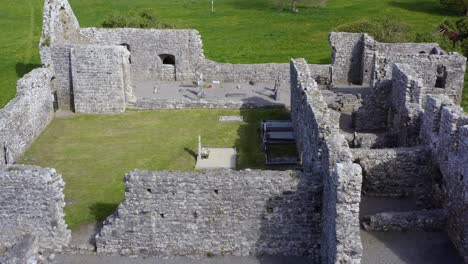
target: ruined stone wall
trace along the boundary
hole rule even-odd
[[[40,263],[41,259],[39,252],[39,248],[38,241],[37,237],[28,234],[18,239],[12,248],[8,249],[6,253],[2,255],[0,253],[0,263],[5,264],[25,264]]]
[[[71,72],[72,74],[71,63],[71,53],[72,45],[56,45],[58,46],[51,47],[49,51],[54,73],[55,78],[53,88],[57,95],[58,105],[60,109],[69,110],[74,111],[73,82]]]
[[[63,247],[67,246],[71,237],[71,233],[64,221],[64,214],[63,209],[65,205],[63,190],[65,184],[60,175],[53,169],[49,169],[31,166],[14,165],[16,166],[8,166],[0,170],[0,201],[4,201],[0,205],[0,246],[9,248],[24,236],[30,234],[38,238],[38,245],[41,250],[61,251]]]
[[[416,74],[416,76],[423,81],[423,85],[426,89],[422,96],[422,98],[430,94],[445,94],[458,104],[461,102],[463,93],[464,77],[466,66],[466,58],[456,53],[447,55],[429,54],[417,54],[413,55],[405,54],[386,54],[377,52],[374,63],[374,67],[373,86],[382,85],[391,85],[393,66],[396,63],[401,63],[408,64]],[[445,70],[441,73],[441,78],[445,80],[443,83],[444,88],[440,88],[436,87],[436,83],[438,74],[438,67],[444,67]]]
[[[349,148],[344,136],[339,133],[338,118],[334,112],[329,109],[304,59],[291,61],[291,117],[295,130],[297,146],[301,155],[303,170],[310,173],[313,180],[319,182],[323,187],[322,227],[321,250],[322,263],[360,263],[362,252],[359,230],[359,205],[361,198],[362,175],[360,166],[352,163],[353,159]]]
[[[407,55],[428,54],[432,54],[436,50],[440,50],[439,44],[435,43],[382,43],[375,41],[372,37],[367,34],[364,34],[363,41],[364,41],[363,62],[363,84],[372,86],[373,82],[372,80],[374,73],[374,68],[375,58],[377,54],[385,56],[392,57],[396,54]]]
[[[314,256],[319,257],[320,221],[320,207],[321,201],[320,188],[303,173],[290,171],[241,171],[219,170],[198,173],[136,171],[129,172],[125,177],[126,189],[125,200],[118,208],[116,213],[105,221],[104,226],[96,238],[98,254],[149,255],[163,256],[186,255],[204,256],[209,255],[263,255]]]
[[[466,199],[468,190],[468,115],[464,113],[462,108],[454,105],[450,99],[444,96],[431,96],[427,98],[421,133],[421,139],[423,143],[430,147],[433,162],[435,167],[433,173],[433,189],[434,195],[448,212],[448,219],[447,230],[452,241],[458,249],[465,262],[468,262],[468,200]]]
[[[407,147],[419,145],[419,134],[422,121],[422,117],[423,111],[422,106],[423,96],[425,88],[421,79],[416,77],[417,75],[407,64],[394,64],[392,78],[392,103],[390,111],[392,117],[389,126],[393,134],[395,134],[398,139],[398,146]]]
[[[282,82],[290,82],[290,65],[286,63],[255,64],[238,64],[218,63],[207,59],[203,69],[203,76],[206,81],[237,82],[247,82],[251,81],[258,82],[272,82],[278,78]],[[328,84],[330,81],[330,65],[315,65],[309,64],[309,68],[311,68],[311,75],[319,84]]]
[[[363,47],[363,34],[359,33],[341,33],[331,32],[329,36],[329,40],[333,50],[332,53],[332,59],[331,64],[333,68],[332,73],[332,84],[346,84],[350,83],[355,84],[362,84],[362,69]]]
[[[125,111],[126,106],[125,91],[129,89],[129,80],[127,76],[128,72],[125,68],[128,68],[129,53],[124,47],[118,46],[106,46],[85,45],[81,46],[74,46],[71,51],[71,60],[73,81],[74,99],[74,105],[76,113],[120,113]]]
[[[414,147],[412,148],[372,149],[352,149],[354,159],[362,167],[363,173],[363,191],[366,195],[373,196],[394,196],[425,195],[430,189],[430,154],[428,150],[423,147]],[[428,186],[423,186],[425,182]]]
[[[51,82],[52,74],[50,69],[44,68],[34,70],[26,75],[17,82],[17,95],[4,108],[0,110],[0,167],[8,163],[12,163],[21,157],[21,156],[52,120],[54,110],[53,107],[53,96],[51,90]]]
[[[45,0],[43,12],[43,22],[42,33],[39,46],[42,64],[47,65],[53,64],[51,56],[51,49],[55,44],[62,43],[66,43],[79,41],[79,30],[80,28],[79,23],[70,5],[67,0]]]
[[[198,73],[205,61],[201,38],[197,30],[165,30],[143,29],[130,29],[132,28],[119,29],[83,28],[80,32],[91,44],[110,45],[125,45],[130,50],[131,68],[132,77],[136,80],[158,80],[163,75],[167,80],[167,69],[162,66],[170,66],[163,64],[163,59],[159,56],[166,54],[175,56],[175,74],[172,80],[196,80]]]

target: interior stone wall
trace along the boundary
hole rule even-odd
[[[173,172],[156,172],[135,170],[125,175],[126,191],[125,200],[118,208],[116,213],[108,218],[96,239],[98,254],[149,255],[163,256],[190,255],[194,256],[227,255],[243,256],[256,255],[315,256],[319,260],[321,189],[304,173],[293,171],[242,171],[220,170],[193,173]]]
[[[363,173],[363,191],[366,195],[373,196],[398,196],[423,195],[430,191],[430,152],[424,147],[414,147],[410,148],[374,149],[352,149],[354,159],[362,167]]]
[[[0,239],[0,246],[7,247],[11,247],[24,236],[29,234],[38,238],[38,248],[42,250],[61,251],[69,242],[71,237],[71,233],[65,222],[63,209],[65,205],[63,190],[65,184],[60,175],[53,169],[42,168],[34,166],[13,165],[0,169],[0,202]]]
[[[448,97],[442,96],[431,96],[427,98],[425,112],[423,118],[423,124],[421,130],[421,141],[430,148],[433,163],[435,167],[433,173],[433,196],[439,198],[439,201],[448,213],[448,219],[447,230],[452,241],[458,249],[465,262],[468,262],[468,202],[467,198],[468,188],[468,117],[461,107],[455,105]]]
[[[120,113],[125,111],[126,107],[125,92],[130,85],[128,75],[128,71],[124,69],[128,67],[129,59],[129,53],[124,47],[118,46],[104,46],[84,45],[82,46],[75,46],[71,51],[71,59],[73,82],[74,106],[76,113]]]
[[[42,68],[34,70],[26,75],[17,82],[17,95],[4,108],[0,110],[0,167],[8,163],[12,163],[19,159],[22,155],[52,120],[54,111],[53,106],[53,97],[51,87],[51,82],[52,74],[50,69],[46,68]]]
[[[422,95],[425,93],[423,83],[421,79],[416,77],[416,73],[407,64],[394,64],[392,78],[392,103],[390,111],[391,116],[389,126],[392,132],[398,139],[398,146],[407,147],[419,145],[419,136],[423,112],[422,104],[423,100]]]
[[[359,33],[341,33],[331,32],[329,36],[329,40],[333,50],[332,53],[332,59],[331,64],[333,68],[332,73],[332,84],[346,84],[350,83],[359,85],[362,84],[363,48],[363,34]]]

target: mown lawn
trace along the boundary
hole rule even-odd
[[[215,0],[216,13],[210,14],[210,0],[69,0],[83,27],[99,26],[109,11],[126,11],[133,8],[155,10],[164,21],[172,23],[178,28],[195,28],[201,32],[207,57],[220,62],[241,63],[288,62],[291,57],[304,57],[311,63],[329,63],[330,49],[327,38],[329,32],[343,24],[391,14],[396,15],[408,23],[412,34],[419,32],[431,32],[443,19],[455,15],[444,11],[438,0],[330,0],[325,8],[301,8],[298,14],[279,11],[270,5],[268,0]],[[15,95],[15,81],[40,63],[37,45],[41,30],[42,8],[43,0],[0,0],[0,31],[2,35],[0,41],[0,107],[5,104]]]
[[[80,115],[67,118],[56,118],[36,141],[19,162],[22,163],[55,168],[61,174],[66,183],[65,192],[67,203],[65,210],[67,223],[72,229],[84,223],[102,220],[113,212],[124,196],[124,185],[122,180],[125,173],[136,168],[151,170],[175,170],[190,171],[194,170],[198,139],[198,135],[202,136],[203,146],[214,147],[237,147],[239,156],[238,169],[253,168],[264,168],[264,158],[259,137],[260,119],[288,119],[288,112],[284,109],[271,109],[269,110],[183,110],[128,112],[122,115]],[[217,121],[220,115],[244,115],[244,122],[225,123]]]

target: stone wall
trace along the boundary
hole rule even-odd
[[[389,125],[392,132],[398,139],[398,145],[407,147],[411,146],[415,146],[419,144],[419,134],[422,121],[422,116],[423,112],[422,105],[424,91],[424,87],[421,79],[416,77],[416,73],[407,64],[394,64],[392,78],[393,78],[392,91],[392,103],[390,112],[393,117]]]
[[[380,213],[363,217],[362,223],[364,229],[372,231],[386,232],[391,231],[411,231],[418,230],[439,231],[445,228],[447,220],[447,214],[445,210],[441,209],[436,209],[434,210],[425,210],[401,212],[390,212]]]
[[[3,255],[0,254],[0,263],[5,264],[31,264],[40,263],[41,259],[39,252],[39,248],[38,241],[37,237],[28,234],[18,239],[18,241]]]
[[[423,98],[428,94],[445,94],[458,104],[462,101],[464,78],[466,66],[466,58],[456,53],[444,55],[434,54],[416,54],[412,55],[397,53],[399,54],[383,54],[377,53],[374,62],[374,66],[373,86],[391,84],[394,63],[404,63],[409,65],[417,75],[423,82],[423,86],[427,88],[423,94]],[[436,87],[439,66],[444,68],[440,78],[444,80],[443,84],[444,88],[440,88]]]
[[[427,98],[421,133],[421,139],[423,143],[430,147],[433,162],[435,167],[433,173],[433,196],[440,199],[439,201],[448,213],[448,219],[447,230],[452,241],[458,249],[465,262],[468,262],[468,202],[467,198],[468,188],[468,117],[461,107],[455,106],[449,98],[442,96],[431,96]]]
[[[312,179],[323,187],[322,231],[321,244],[321,253],[322,263],[360,263],[362,252],[359,229],[359,205],[361,197],[362,174],[360,166],[352,163],[353,159],[345,137],[339,133],[338,118],[337,113],[329,109],[317,85],[305,60],[299,59],[291,61],[291,118],[295,131],[298,150],[299,150],[304,171],[311,173]]]
[[[125,177],[126,189],[125,200],[118,208],[116,213],[107,219],[96,239],[98,254],[149,255],[164,256],[187,255],[203,256],[218,255],[234,255],[238,256],[253,255],[315,256],[318,262],[319,254],[321,189],[303,173],[290,171],[241,171],[219,170],[196,173],[136,171],[129,172]]]
[[[247,82],[251,81],[258,82],[272,82],[279,78],[280,82],[290,82],[290,65],[286,63],[255,64],[236,64],[218,63],[207,59],[203,69],[203,76],[206,81],[237,82]],[[330,81],[330,65],[314,65],[310,64],[311,74],[314,79],[320,84],[328,84]]]
[[[53,65],[54,77],[55,77],[53,87],[52,87],[57,96],[58,106],[61,109],[74,111],[73,82],[72,76],[71,57],[71,53],[72,45],[57,45],[50,48],[48,52],[50,57],[51,63]]]
[[[353,149],[353,156],[357,163],[362,167],[363,173],[363,191],[366,195],[375,196],[407,196],[415,194],[424,195],[430,188],[420,185],[429,184],[430,180],[430,153],[425,147],[414,147],[412,148],[373,149]]]
[[[65,184],[60,175],[53,169],[49,169],[32,166],[26,166],[17,165],[13,166],[8,166],[0,170],[0,201],[4,201],[0,205],[0,246],[8,248],[12,246],[25,235],[30,234],[38,238],[38,245],[41,250],[61,251],[63,247],[67,246],[71,237],[71,233],[64,221],[64,214],[63,209],[65,205],[63,190]]]
[[[132,78],[136,80],[158,80],[161,74],[167,75],[163,62],[163,55],[173,55],[175,58],[175,75],[173,80],[196,80],[198,73],[205,61],[201,38],[198,31],[194,30],[166,30],[144,29],[132,29],[130,28],[120,29],[83,28],[80,32],[85,39],[87,39],[89,44],[110,45],[123,45],[129,49],[132,67]]]
[[[336,85],[349,83],[361,85],[363,76],[362,71],[363,61],[362,63],[363,53],[363,34],[359,33],[339,33],[331,32],[329,36],[329,40],[333,50],[332,53],[332,59],[331,63],[333,68],[332,73],[332,83]]]
[[[29,147],[33,142],[47,126],[52,119],[54,111],[53,106],[53,97],[50,83],[52,76],[51,70],[45,68],[40,68],[32,71],[19,80],[17,84],[17,95],[4,108],[0,110],[0,167],[8,163],[14,163]]]
[[[71,51],[71,59],[73,82],[75,112],[80,113],[120,113],[125,111],[126,105],[125,91],[130,89],[128,65],[129,65],[129,53],[123,46],[103,46],[85,45],[83,46],[75,46]]]

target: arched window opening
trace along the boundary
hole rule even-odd
[[[174,55],[166,54],[163,54],[159,55],[159,56],[163,64],[170,65],[175,65],[175,57]]]

